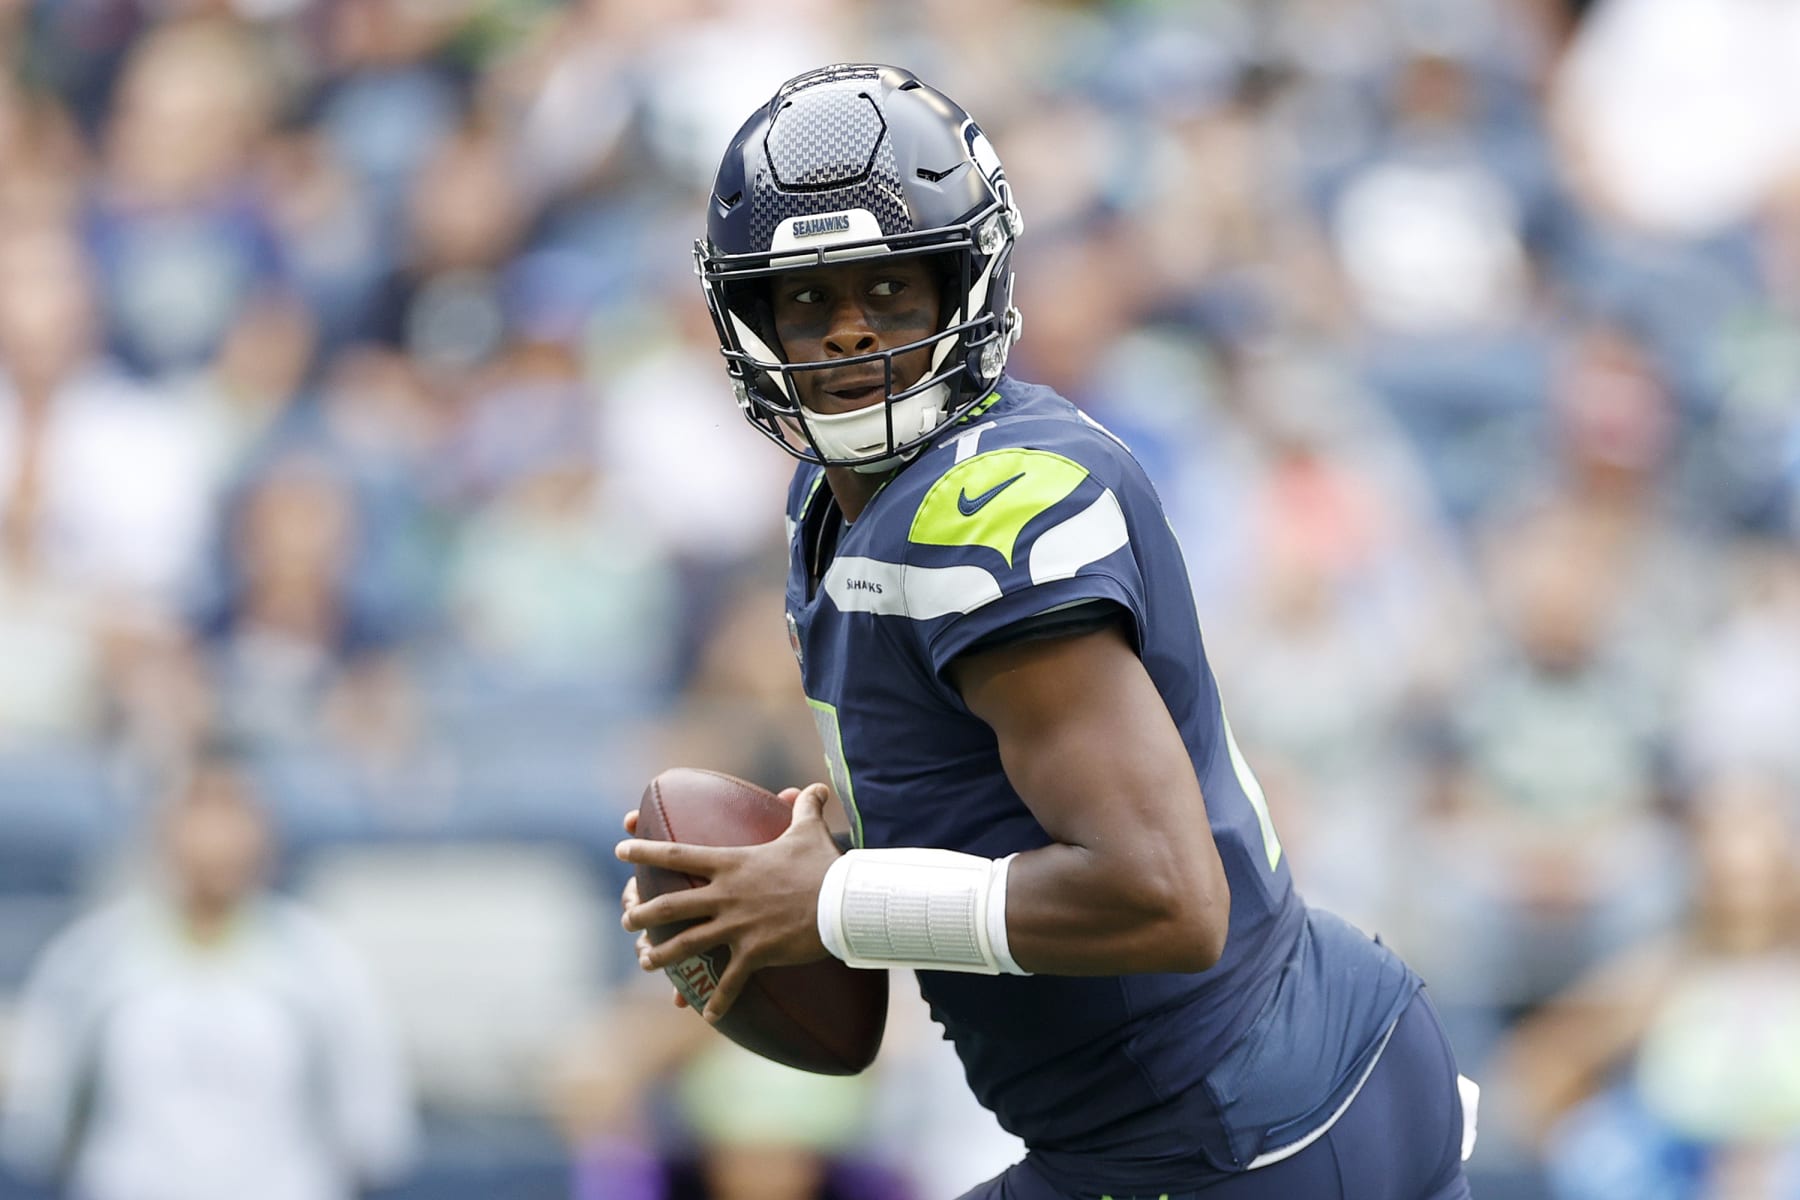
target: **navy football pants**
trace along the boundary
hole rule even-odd
[[[1468,1200],[1470,1193],[1461,1160],[1463,1120],[1452,1051],[1433,1007],[1421,991],[1401,1016],[1381,1057],[1352,1104],[1325,1135],[1289,1159],[1231,1177],[1199,1191],[1134,1197],[1128,1192],[1112,1192],[1110,1200]],[[961,1200],[1103,1200],[1099,1194],[1064,1192],[1046,1181],[1029,1159],[967,1193]]]

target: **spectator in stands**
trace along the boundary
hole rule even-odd
[[[503,141],[491,130],[470,127],[446,137],[424,164],[408,195],[406,242],[390,274],[378,288],[368,318],[368,331],[385,343],[404,349],[428,368],[453,379],[482,365],[502,350],[506,331],[502,272],[517,248],[528,213],[512,173]]]
[[[1266,363],[1254,372],[1243,407],[1258,428],[1258,473],[1239,487],[1231,517],[1245,528],[1256,551],[1235,572],[1232,606],[1221,610],[1233,622],[1234,638],[1213,651],[1238,737],[1255,760],[1285,845],[1308,872],[1310,898],[1335,904],[1367,929],[1391,930],[1407,830],[1417,823],[1422,790],[1418,759],[1409,738],[1420,714],[1440,706],[1476,628],[1468,580],[1454,569],[1446,531],[1410,447],[1349,383],[1315,362]],[[1294,694],[1291,682],[1306,677],[1304,694]]]
[[[1717,445],[1715,469],[1721,474],[1721,510],[1755,528],[1800,534],[1800,406],[1794,402],[1800,395],[1800,157],[1796,157],[1781,185],[1765,204],[1754,232],[1754,250],[1760,287],[1742,299],[1709,346],[1704,358],[1710,381],[1717,387],[1717,427],[1709,431]]]
[[[319,104],[313,121],[327,141],[331,154],[347,167],[374,207],[380,239],[392,242],[407,236],[407,199],[414,180],[458,121],[463,99],[457,72],[439,51],[470,12],[465,4],[417,4],[402,0],[365,0],[359,3],[329,5],[316,14],[316,24],[322,27],[321,52],[312,64],[323,77],[314,97]]]
[[[1553,103],[1576,169],[1571,177],[1595,209],[1615,216],[1622,224],[1683,238],[1702,238],[1748,216],[1791,160],[1800,128],[1800,7],[1756,0],[1615,0],[1597,7],[1578,34],[1561,70]]]
[[[1800,786],[1800,743],[1794,736],[1794,714],[1800,711],[1800,552],[1787,543],[1744,543],[1733,556],[1737,581],[1728,610],[1694,651],[1684,679],[1675,731],[1679,766],[1692,778],[1705,778],[1734,771],[1752,770]]]
[[[938,1193],[921,1190],[935,1164],[917,1161],[917,1139],[897,1165],[870,1145],[882,1086],[895,1064],[919,1066],[927,1057],[911,1046],[884,1057],[883,1064],[861,1078],[808,1075],[768,1061],[713,1035],[692,1014],[670,1006],[664,994],[628,986],[562,1057],[555,1101],[565,1134],[576,1145],[576,1200],[927,1200]],[[997,1132],[990,1114],[953,1103],[950,1107],[978,1134],[983,1127]],[[909,1027],[906,1037],[935,1036]],[[618,1030],[629,1026],[633,1036],[621,1041]]]
[[[0,660],[7,663],[7,686],[0,698],[0,740],[27,751],[33,742],[75,747],[109,726],[125,741],[167,741],[169,718],[182,718],[188,694],[163,672],[146,688],[145,664],[179,657],[176,616],[182,590],[198,558],[212,495],[211,433],[205,418],[124,375],[100,350],[90,265],[65,218],[14,206],[0,228],[0,544]],[[149,707],[134,703],[148,689],[157,694]]]
[[[1679,864],[1675,842],[1659,814],[1662,717],[1652,681],[1611,633],[1621,608],[1635,601],[1619,591],[1591,526],[1565,511],[1544,514],[1510,534],[1487,581],[1503,626],[1492,652],[1445,713],[1454,761],[1437,815],[1426,829],[1417,894],[1433,897],[1411,913],[1418,949],[1441,1005],[1479,1061],[1481,1045],[1513,1014],[1566,985],[1586,964],[1629,943],[1672,916],[1674,889],[1641,886],[1645,880],[1675,879]]]
[[[1800,1185],[1800,863],[1800,813],[1793,788],[1757,776],[1718,777],[1694,795],[1688,821],[1697,855],[1697,878],[1683,928],[1638,944],[1605,961],[1520,1026],[1502,1057],[1525,1124],[1545,1147],[1557,1200],[1601,1200],[1624,1196],[1677,1200],[1702,1197],[1787,1197]]]
[[[391,1180],[404,1171],[413,1152],[414,1116],[399,1055],[362,968],[336,936],[307,911],[263,889],[272,836],[248,779],[227,757],[208,754],[179,782],[159,810],[155,840],[159,872],[155,882],[69,929],[47,947],[24,988],[0,1143],[8,1163],[22,1174],[55,1180],[86,1200],[348,1200],[362,1186]]]
[[[719,421],[706,339],[714,335],[704,308],[690,304],[691,277],[685,271],[655,276],[653,295],[624,302],[620,296],[595,324],[603,349],[592,356],[589,381],[596,393],[598,453],[613,500],[674,556],[690,576],[701,578],[757,559],[768,539],[780,536],[780,523],[768,517],[770,498],[782,495],[790,475],[780,462],[771,467],[756,434],[740,422]],[[673,461],[731,463],[729,470],[695,472],[678,490],[664,486],[662,471]]]
[[[1680,659],[1692,651],[1698,630],[1717,616],[1722,570],[1717,541],[1704,535],[1721,517],[1711,507],[1719,498],[1693,481],[1683,461],[1693,456],[1694,425],[1684,422],[1667,365],[1654,344],[1632,329],[1604,321],[1582,322],[1561,346],[1548,400],[1550,453],[1540,455],[1539,478],[1514,480],[1508,504],[1485,532],[1490,539],[1508,539],[1507,519],[1541,513],[1573,530],[1596,560],[1593,572],[1606,596],[1597,635],[1608,653],[1630,660],[1648,684],[1661,722]]]
[[[809,769],[816,757],[817,729],[804,704],[793,668],[793,651],[783,624],[784,607],[780,581],[751,576],[740,580],[734,591],[721,598],[676,709],[663,727],[662,755],[670,762],[715,762],[722,769],[748,779],[774,783],[800,769]]]
[[[501,491],[466,525],[466,538],[446,583],[455,620],[472,650],[504,679],[523,684],[574,683],[630,694],[649,704],[667,689],[673,657],[673,611],[681,596],[659,545],[608,498],[594,465],[583,409],[542,392],[553,385],[516,377],[501,386],[512,412],[496,404],[493,416],[512,423],[514,434],[502,437],[497,423],[481,443],[512,452]],[[564,412],[543,414],[543,428],[522,430],[534,410],[561,407]]]
[[[670,1200],[864,1200],[912,1200],[897,1178],[857,1160],[856,1146],[867,1125],[872,1079],[810,1076],[788,1070],[721,1040],[711,1038],[681,1077],[678,1094],[683,1113],[697,1135],[699,1146],[692,1165],[680,1165],[671,1174]]]
[[[267,63],[258,57],[248,35],[228,22],[194,21],[163,25],[132,50],[105,133],[105,168],[94,181],[85,231],[104,282],[104,310],[111,343],[122,360],[135,371],[154,377],[196,370],[209,363],[241,316],[262,304],[282,304],[297,313],[266,201],[251,187],[251,152],[265,132],[274,102]]]
[[[401,605],[386,562],[372,541],[362,501],[343,459],[318,446],[298,444],[280,449],[259,469],[222,519],[224,563],[195,618],[232,732],[265,748],[313,745],[320,734],[320,717],[344,689],[374,676],[399,637]]]
[[[90,261],[66,223],[41,222],[0,229],[0,513],[33,543],[34,556],[51,575],[119,604],[169,614],[196,556],[209,502],[205,427],[166,401],[166,396],[126,379],[99,349]]]
[[[1454,48],[1425,41],[1412,45],[1394,72],[1389,101],[1368,154],[1335,181],[1328,220],[1332,249],[1358,318],[1350,333],[1364,374],[1424,451],[1423,460],[1450,513],[1466,520],[1502,500],[1535,460],[1550,349],[1533,293],[1535,236],[1557,216],[1549,153],[1533,121],[1506,118],[1504,108],[1483,94],[1483,64],[1475,46]]]

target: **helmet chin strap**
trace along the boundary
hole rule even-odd
[[[949,391],[947,385],[939,384],[911,397],[892,403],[876,403],[849,412],[828,414],[801,407],[801,421],[827,465],[834,465],[880,453],[888,447],[888,410],[892,410],[894,443],[902,444],[932,431],[941,421]],[[883,473],[901,464],[911,455],[896,455],[852,466],[858,473]]]

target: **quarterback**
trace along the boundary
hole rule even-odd
[[[718,171],[697,264],[740,409],[759,430],[801,460],[789,490],[787,618],[831,780],[784,793],[795,807],[789,832],[762,847],[717,849],[626,839],[620,858],[683,871],[708,883],[643,903],[627,888],[624,928],[699,922],[638,956],[651,971],[723,942],[732,958],[705,1015],[726,1012],[754,969],[836,956],[855,967],[913,969],[979,1100],[1029,1146],[1027,1158],[964,1200],[1452,1200],[1469,1195],[1462,1163],[1473,1133],[1450,1048],[1418,977],[1379,941],[1301,900],[1256,778],[1235,741],[1205,652],[1183,557],[1153,489],[1128,449],[1056,394],[1004,371],[1023,321],[1012,303],[1011,254],[1024,223],[994,149],[962,108],[903,69],[838,64],[792,79],[741,128]],[[820,818],[833,791],[849,817],[851,848],[841,849]]]

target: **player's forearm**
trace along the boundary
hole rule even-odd
[[[1008,888],[1006,923],[1013,956],[1022,968],[1036,974],[1097,975],[1154,972],[1194,972],[1208,969],[1222,955],[1229,912],[1229,894],[1221,887],[1214,893],[1204,887],[1204,876],[1187,872],[1174,853],[1123,864],[1089,848],[1056,844],[1021,855],[1012,862]]]

